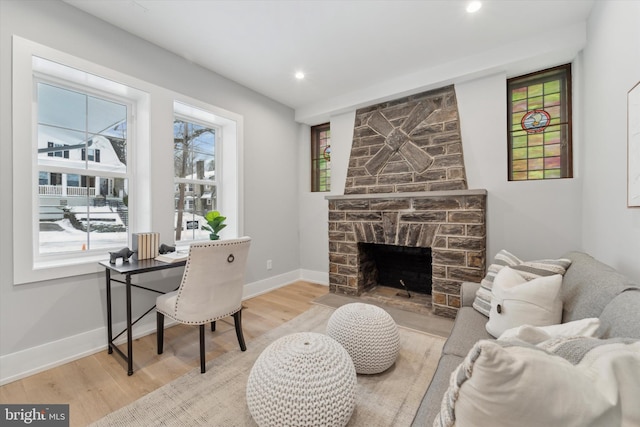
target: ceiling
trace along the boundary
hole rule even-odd
[[[564,42],[563,29],[585,23],[595,0],[485,0],[481,9],[473,15],[465,11],[467,1],[447,0],[386,0],[243,0],[63,0],[67,3],[228,78],[299,111],[322,105],[331,110],[328,100],[346,101],[346,97],[361,98],[366,91],[383,93],[385,89],[412,76],[430,76],[433,81],[447,64],[453,69],[467,58],[495,57],[498,50],[502,49],[502,55],[524,57],[530,49],[534,53]],[[294,72],[303,70],[307,77],[300,81],[295,79]]]

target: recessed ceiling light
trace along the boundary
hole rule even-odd
[[[297,71],[295,74],[295,78],[299,80],[301,80],[305,78],[305,76],[304,72],[300,71]]]
[[[479,1],[472,1],[467,5],[466,10],[469,13],[474,13],[476,12],[482,7],[482,3]]]

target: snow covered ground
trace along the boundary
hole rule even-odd
[[[72,252],[83,250],[111,250],[118,249],[128,246],[128,232],[92,232],[88,233],[74,228],[67,218],[53,222],[41,223],[46,224],[39,233],[40,253],[45,254]],[[206,225],[206,221],[201,215],[185,214],[183,218],[182,243],[195,240],[209,240],[209,232],[201,229],[201,225]],[[161,236],[161,243],[173,244],[176,236]],[[113,224],[113,220],[108,223]]]
[[[61,228],[57,231],[39,231],[40,254],[52,253],[71,252],[82,250],[110,249],[126,247],[128,244],[128,237],[126,232],[119,232],[103,233],[93,232],[87,233],[74,228],[68,219],[62,219],[53,223]]]

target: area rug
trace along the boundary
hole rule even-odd
[[[259,354],[273,341],[288,334],[307,331],[325,333],[327,322],[334,310],[327,306],[315,305],[307,311],[288,322],[247,343],[247,351],[233,350],[207,363],[207,373],[201,374],[198,367],[179,378],[96,422],[92,426],[218,426],[222,427],[245,426],[256,426],[246,404],[246,384],[251,369]],[[399,326],[400,352],[395,364],[384,373],[373,375],[358,375],[356,407],[348,426],[392,426],[396,427],[410,425],[435,370],[444,342],[443,338]]]
[[[377,301],[356,297],[333,293],[328,293],[315,299],[313,303],[330,307],[335,309],[345,304],[358,302],[376,305],[388,312],[397,324],[407,328],[446,338],[450,335],[454,323],[453,319],[446,318],[432,314],[418,313],[405,310]]]

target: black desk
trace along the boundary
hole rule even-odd
[[[132,258],[130,262],[118,264],[110,264],[108,260],[98,263],[105,267],[106,277],[107,312],[108,334],[108,353],[111,354],[114,350],[128,363],[128,375],[133,375],[132,326],[136,323],[143,317],[154,309],[155,305],[149,309],[135,320],[132,321],[131,289],[134,287],[161,294],[165,293],[164,292],[131,283],[131,276],[138,274],[185,266],[186,261],[171,263],[166,263],[150,259],[137,261]],[[127,324],[126,328],[114,337],[113,335],[112,318],[111,281],[126,284],[126,310]],[[125,331],[127,334],[127,352],[126,356],[114,343],[114,340],[120,337]],[[125,276],[125,281],[115,279],[110,276],[112,272]]]

